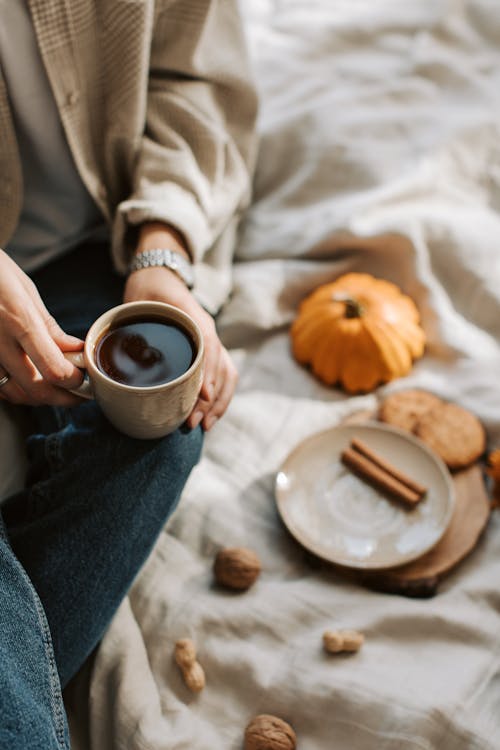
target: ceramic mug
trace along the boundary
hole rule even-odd
[[[165,303],[153,301],[138,301],[120,305],[107,311],[93,323],[86,336],[82,352],[65,352],[65,357],[78,367],[86,371],[86,377],[82,385],[73,392],[82,397],[95,400],[109,420],[118,430],[134,438],[151,439],[161,437],[173,431],[183,423],[192,411],[197,400],[202,383],[204,346],[201,331],[193,319],[180,309]],[[96,362],[96,348],[101,339],[109,330],[129,321],[147,321],[148,319],[161,320],[178,327],[188,335],[194,347],[194,358],[188,369],[173,380],[150,386],[133,386],[115,380],[100,369]]]

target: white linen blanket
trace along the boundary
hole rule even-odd
[[[113,621],[97,653],[67,695],[76,750],[240,750],[246,723],[259,712],[276,714],[294,725],[301,750],[499,750],[500,738],[500,522],[495,512],[477,548],[441,585],[434,599],[419,600],[368,591],[304,552],[287,533],[276,510],[273,487],[277,469],[292,448],[310,434],[337,424],[346,414],[375,405],[379,396],[399,387],[422,386],[475,412],[486,426],[489,448],[500,444],[500,15],[496,0],[255,0],[242,4],[262,102],[260,121],[261,141],[253,204],[243,227],[234,274],[234,294],[217,324],[241,371],[238,391],[227,414],[206,437],[203,457],[190,479],[179,507]],[[315,287],[348,270],[366,271],[394,281],[417,301],[429,341],[426,353],[409,376],[367,396],[353,397],[323,386],[290,358],[288,328],[301,298]],[[244,594],[225,593],[213,586],[211,567],[216,550],[227,545],[248,545],[259,554],[264,568],[257,584]],[[196,697],[188,691],[171,656],[176,639],[192,636],[208,678],[205,690]],[[330,628],[359,628],[367,638],[356,656],[332,658],[321,652],[321,633]]]

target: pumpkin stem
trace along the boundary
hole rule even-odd
[[[338,294],[332,295],[332,299],[337,302],[345,303],[345,311],[344,313],[346,318],[357,318],[361,317],[364,313],[364,307],[359,301],[348,295]]]

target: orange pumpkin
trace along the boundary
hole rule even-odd
[[[327,385],[341,384],[349,393],[372,391],[377,385],[405,375],[409,372],[415,359],[422,356],[425,346],[425,334],[419,323],[420,317],[415,303],[394,284],[365,273],[347,273],[333,282],[322,285],[302,301],[290,331],[293,355],[299,363],[310,366],[314,374]]]

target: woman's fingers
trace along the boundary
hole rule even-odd
[[[0,389],[0,398],[14,404],[25,404],[27,399],[26,395],[22,389],[18,386],[14,380],[10,377],[7,383],[4,384]],[[4,371],[2,369],[2,377]]]
[[[79,402],[79,398],[66,391],[79,387],[83,377],[82,373],[64,357],[63,350],[74,351],[82,348],[82,342],[65,334],[47,311],[33,282],[5,252],[0,249],[0,371],[9,373],[10,379],[0,390],[1,397],[15,403],[37,404],[72,405]]]
[[[21,348],[27,355],[42,377],[50,384],[69,389],[77,387],[82,382],[82,374],[75,366],[65,359],[61,350],[54,340],[45,326],[43,319],[38,316],[31,321],[31,325],[17,332],[16,340]],[[21,386],[25,387],[26,380],[21,379]],[[8,367],[8,362],[2,363]]]
[[[221,345],[216,332],[212,319],[209,319],[208,323],[201,327],[204,344],[204,369],[203,380],[200,392],[200,397],[204,402],[209,402],[213,399],[215,394],[221,353]]]
[[[50,404],[64,406],[70,406],[79,403],[80,399],[64,388],[52,384],[43,377],[20,347],[13,343],[1,346],[2,357],[1,370],[9,374],[9,380],[0,390],[0,395],[12,402],[18,404],[22,403],[32,405]],[[78,386],[84,376],[80,373],[78,382],[74,387]]]
[[[80,370],[63,357],[62,353],[44,327],[35,321],[32,330],[20,334],[16,340],[1,340],[0,346],[2,366],[18,384],[30,397],[31,401],[43,403],[52,403],[43,399],[53,396],[54,389],[67,389],[76,388],[81,384],[83,376]]]
[[[214,324],[207,329],[205,326],[202,330],[205,345],[204,376],[199,398],[187,422],[188,427],[193,428],[201,424],[204,430],[208,431],[227,409],[235,390],[238,378],[238,373],[227,351],[220,342]]]
[[[187,421],[187,425],[192,429],[201,423],[204,430],[208,431],[225,412],[234,394],[238,378],[238,373],[226,349],[219,342],[218,347],[218,356],[216,366],[212,360],[209,378],[212,385],[212,396],[208,399],[204,397],[202,388],[199,399]]]
[[[218,383],[219,389],[216,395],[202,421],[202,427],[207,431],[211,429],[215,423],[225,412],[231,400],[237,385],[238,377],[237,371],[231,360],[227,350],[223,348],[222,355],[225,365],[221,376]]]
[[[42,321],[49,334],[62,351],[79,351],[82,347],[84,342],[76,337],[65,333],[54,318],[49,313],[44,304],[36,287],[30,279],[26,276],[26,285],[29,291],[34,305],[38,311]]]
[[[11,378],[8,383],[0,389],[0,399],[16,405],[25,405],[36,406],[47,403],[57,406],[69,407],[78,405],[82,402],[81,398],[63,389],[53,388],[45,398],[41,397],[33,397],[28,394]]]
[[[213,402],[217,395],[223,375],[222,368],[223,368],[222,347],[213,327],[209,327],[202,330],[204,341],[204,368],[203,379],[198,400],[187,422],[189,427],[194,428],[205,418],[209,411]]]

